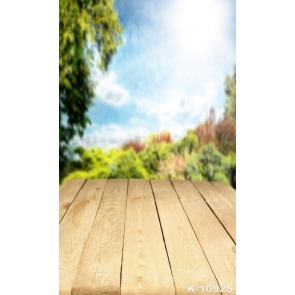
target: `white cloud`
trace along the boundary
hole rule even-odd
[[[119,106],[125,103],[129,100],[129,94],[127,90],[116,82],[116,76],[115,72],[110,72],[106,74],[102,74],[101,72],[97,71],[96,76],[98,83],[97,87],[95,88],[95,92],[97,97],[105,102],[106,102],[115,106]]]
[[[156,114],[160,122],[168,121],[172,123],[182,114],[186,114],[187,118],[191,119],[200,116],[203,110],[209,106],[210,104],[214,105],[214,100],[216,99],[217,87],[216,83],[210,82],[205,87],[203,94],[199,92],[195,94],[190,95],[183,93],[176,92],[172,92],[168,93],[166,99],[153,104],[153,105],[148,112],[148,114]],[[146,107],[146,101],[140,103],[137,105]]]
[[[221,109],[216,110],[216,118],[217,122],[222,120],[224,116],[224,108],[219,108]]]

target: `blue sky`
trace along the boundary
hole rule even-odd
[[[127,0],[117,0],[114,4],[124,28],[123,37],[123,45],[119,48],[110,65],[107,74],[102,74],[99,70],[94,71],[93,77],[99,83],[95,90],[96,96],[94,104],[90,109],[89,114],[92,124],[86,130],[83,138],[75,138],[74,144],[86,147],[90,146],[107,148],[114,147],[120,147],[123,142],[138,137],[145,140],[151,132],[157,133],[164,130],[168,130],[175,141],[185,135],[188,129],[194,128],[205,119],[211,106],[215,108],[217,117],[221,118],[223,113],[226,99],[224,92],[224,81],[226,73],[232,74],[234,65],[236,61],[236,27],[235,0],[167,0],[149,1]]]

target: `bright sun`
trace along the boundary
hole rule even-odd
[[[225,2],[221,0],[176,0],[175,3],[171,9],[169,15],[169,20],[168,29],[173,34],[173,38],[177,38],[177,43],[183,48],[196,51],[201,53],[205,51],[219,43],[220,37],[223,33],[226,15],[226,10],[223,4]]]

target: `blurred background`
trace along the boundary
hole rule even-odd
[[[73,178],[134,178],[157,179],[171,178],[178,179],[219,181],[226,182],[236,187],[236,14],[235,0],[153,0],[149,1],[123,0],[114,1],[59,0],[59,179],[60,183]]]

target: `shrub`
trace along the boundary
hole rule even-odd
[[[175,144],[175,149],[176,153],[181,154],[179,155],[185,156],[188,154],[192,154],[196,149],[198,145],[198,138],[195,133],[191,132],[187,132],[189,133],[180,140],[180,141]]]
[[[198,163],[197,154],[195,153],[188,158],[186,168],[185,166],[184,174],[184,178],[188,180],[195,181],[199,180],[203,180],[202,174],[201,173],[199,165],[198,167]]]
[[[141,161],[133,149],[129,149],[126,151],[119,151],[115,157],[114,157],[112,162],[110,166],[110,178],[141,178],[145,179],[150,178],[147,176],[149,176],[143,165]]]
[[[228,167],[228,162],[227,162],[225,157],[216,149],[213,143],[209,143],[209,144],[203,147],[198,154],[198,158],[200,166],[200,171],[204,179],[210,181],[221,181],[229,183],[229,181],[226,176],[226,174]]]
[[[161,143],[157,145],[150,145],[143,151],[139,153],[139,157],[148,173],[152,175],[153,173],[154,175],[157,173],[159,166],[159,161],[163,161],[163,160],[167,159],[168,155],[172,152],[173,148],[173,144],[168,144],[164,142]]]

